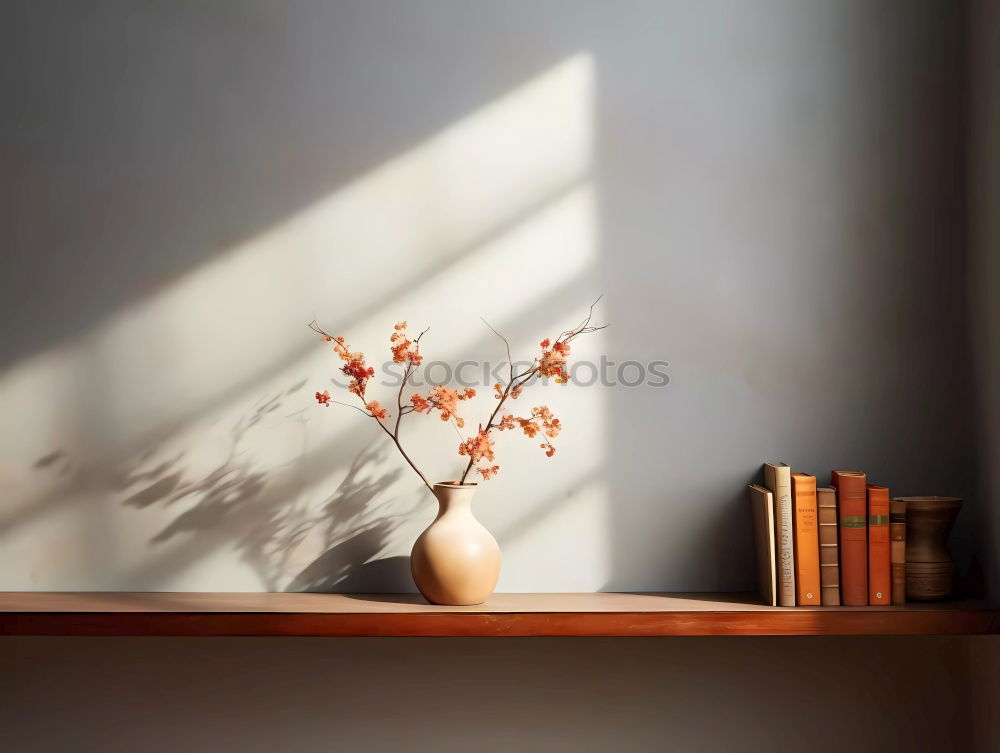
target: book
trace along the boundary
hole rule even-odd
[[[862,471],[832,471],[831,484],[836,490],[839,515],[840,570],[841,574],[841,602],[847,606],[864,606],[868,604],[867,529],[866,476]]]
[[[821,603],[825,606],[839,606],[841,602],[840,595],[840,579],[838,549],[838,531],[836,497],[836,490],[832,487],[819,487],[817,493],[818,529],[820,567]]]
[[[775,554],[777,569],[778,606],[795,606],[795,585],[793,539],[793,520],[790,469],[786,464],[775,464],[765,463],[763,467],[764,471],[764,486],[773,494],[775,529]]]
[[[770,606],[778,606],[777,593],[777,573],[775,557],[775,535],[773,494],[760,485],[754,484],[748,487],[753,519],[753,530],[757,563],[758,589],[764,603]]]
[[[867,485],[868,532],[868,571],[869,593],[868,600],[870,605],[887,605],[891,603],[890,534],[889,527],[889,490],[885,486]]]
[[[906,603],[906,577],[905,573],[906,551],[906,500],[892,499],[889,504],[890,536],[890,560],[892,604],[898,605]]]
[[[791,473],[793,507],[796,598],[797,605],[821,605],[818,531],[816,485],[816,477],[805,473]]]

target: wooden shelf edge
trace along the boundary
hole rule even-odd
[[[385,597],[287,594],[108,594],[0,594],[0,636],[207,636],[398,637],[657,636],[984,635],[1000,634],[1000,608],[976,603],[960,603],[881,608],[769,608],[727,595],[706,595],[705,599],[669,594],[498,595],[498,605],[462,608],[434,607],[409,597],[399,597],[398,604]]]
[[[421,637],[634,636],[752,636],[867,635],[977,635],[1000,634],[1000,614],[993,612],[926,612],[887,613],[833,612],[817,617],[814,613],[710,612],[676,613],[484,613],[376,614],[176,613],[0,613],[0,636],[184,636]]]

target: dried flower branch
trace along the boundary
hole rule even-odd
[[[459,447],[459,454],[469,456],[469,460],[459,482],[464,483],[473,467],[481,460],[493,461],[491,433],[493,429],[501,430],[513,428],[516,420],[528,437],[534,437],[540,429],[544,429],[546,440],[540,446],[550,458],[555,452],[555,448],[547,439],[556,437],[562,426],[546,406],[535,407],[530,418],[519,418],[509,415],[496,419],[508,399],[517,399],[525,387],[534,380],[544,377],[553,377],[557,383],[565,384],[569,378],[566,368],[571,342],[579,336],[604,329],[607,325],[592,325],[594,307],[600,300],[600,296],[590,307],[587,316],[574,329],[563,331],[553,342],[547,338],[541,341],[542,357],[534,359],[532,366],[515,375],[508,339],[487,322],[483,321],[505,344],[510,365],[510,375],[506,385],[499,383],[494,385],[498,402],[485,426],[480,425],[474,444],[464,443]],[[485,480],[496,474],[500,470],[498,465],[476,468]],[[488,454],[484,448],[489,448]]]
[[[322,336],[324,342],[332,342],[336,353],[347,362],[342,371],[353,378],[348,388],[350,392],[357,395],[364,405],[364,410],[353,405],[350,406],[375,419],[378,425],[391,439],[404,459],[419,476],[429,491],[433,492],[433,487],[402,447],[400,440],[400,423],[404,410],[402,394],[408,381],[421,360],[419,352],[419,342],[428,329],[423,330],[412,342],[405,336],[406,322],[400,322],[395,326],[393,334],[390,338],[394,361],[406,363],[403,376],[397,396],[397,414],[394,427],[391,431],[384,423],[389,413],[376,401],[365,402],[364,395],[367,380],[374,375],[374,369],[365,365],[363,353],[351,353],[345,343],[343,337],[334,337],[325,332],[315,320],[308,326]],[[329,407],[331,400],[328,391],[322,393],[316,392],[316,398],[319,403]]]
[[[550,440],[560,433],[562,425],[546,405],[534,407],[528,416],[501,415],[501,410],[507,401],[517,399],[525,387],[534,381],[550,377],[563,384],[568,381],[567,363],[571,342],[577,337],[604,329],[606,325],[592,326],[593,309],[599,298],[591,306],[585,319],[573,329],[562,332],[554,341],[547,338],[540,342],[541,353],[524,372],[516,373],[508,339],[487,322],[482,320],[505,344],[509,366],[509,375],[506,384],[494,384],[497,403],[485,426],[480,423],[476,434],[459,442],[458,455],[470,458],[458,483],[463,483],[476,464],[483,463],[475,469],[486,480],[496,475],[501,466],[495,464],[494,441],[490,432],[520,428],[528,438],[541,434],[544,440],[540,446],[550,458],[556,451]],[[396,416],[391,430],[387,424],[389,413],[378,401],[365,398],[367,384],[375,370],[367,364],[363,353],[351,351],[344,338],[328,335],[315,320],[309,325],[326,342],[332,343],[335,353],[345,362],[340,370],[351,379],[347,390],[358,397],[361,406],[333,401],[328,391],[315,392],[317,403],[328,407],[332,404],[346,405],[373,419],[394,443],[404,459],[433,493],[432,486],[403,448],[400,439],[401,417],[413,412],[429,414],[437,410],[441,420],[451,422],[458,429],[464,426],[464,419],[458,415],[458,404],[475,396],[476,392],[471,388],[460,391],[440,385],[433,386],[425,397],[415,392],[405,401],[403,395],[407,384],[422,361],[420,342],[427,329],[411,340],[407,333],[407,321],[397,323],[389,339],[393,362],[405,364],[403,375],[396,397]]]

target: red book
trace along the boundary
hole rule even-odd
[[[868,599],[870,605],[887,605],[891,603],[890,533],[889,526],[889,489],[881,486],[867,485],[868,513]]]
[[[841,594],[842,604],[846,606],[864,606],[868,604],[867,531],[867,511],[866,476],[862,471],[832,471],[831,484],[837,491],[838,506],[840,518],[840,548]]]

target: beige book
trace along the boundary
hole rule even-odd
[[[753,530],[757,564],[758,590],[764,603],[771,606],[777,606],[777,574],[775,558],[775,536],[773,495],[761,485],[753,484],[748,487],[753,519]]]
[[[773,495],[775,526],[775,545],[777,573],[778,606],[795,606],[794,540],[793,515],[790,468],[785,463],[777,464],[764,463],[764,485]]]

